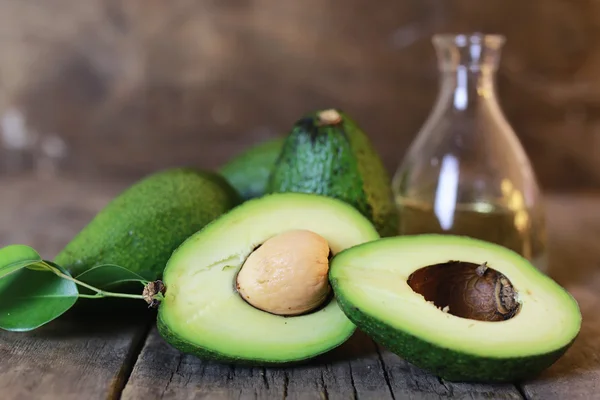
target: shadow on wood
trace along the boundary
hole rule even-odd
[[[336,348],[328,352],[317,357],[308,363],[313,364],[322,364],[349,361],[378,353],[372,339],[368,337],[365,333],[358,329],[357,329],[353,335],[345,342]]]
[[[133,305],[129,303],[115,301],[109,298],[103,308],[99,308],[97,304],[89,304],[90,308],[82,304],[71,309],[57,319],[35,330],[18,334],[39,339],[65,340],[71,340],[78,337],[93,337],[97,339],[107,339],[128,330],[142,328],[146,332],[150,324],[154,324],[155,311],[148,309],[142,304]]]

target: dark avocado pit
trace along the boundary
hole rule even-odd
[[[416,292],[424,296],[425,300],[432,302],[439,308],[455,316],[482,321],[503,321],[514,317],[518,311],[520,306],[516,299],[517,292],[510,281],[506,276],[491,268],[485,263],[479,265],[472,262],[452,261],[445,263],[431,265],[417,270],[410,275],[407,281],[408,285]]]

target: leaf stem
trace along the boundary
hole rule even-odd
[[[78,294],[78,297],[81,298],[85,298],[94,299],[99,298],[101,297],[96,294],[94,295],[81,294]]]
[[[59,271],[53,269],[53,272],[57,275],[62,278],[73,282],[79,285],[89,289],[99,294],[99,293],[103,292],[101,290],[71,277],[71,276],[66,275]]]
[[[99,298],[110,297],[124,298],[139,299],[144,300],[143,296],[141,295],[130,294],[110,292],[100,290],[100,291],[93,295],[79,294],[78,297],[85,298],[95,299]],[[77,283],[77,281],[74,282]]]
[[[130,294],[122,293],[108,292],[104,291],[100,291],[100,294],[105,297],[117,297],[122,298],[139,299],[144,300],[143,296],[141,295]]]
[[[62,278],[73,282],[97,293],[94,295],[89,295],[79,294],[79,297],[86,298],[96,298],[111,297],[124,298],[139,299],[144,300],[143,295],[128,294],[105,291],[94,287],[62,273],[61,271],[45,263],[52,272]]]

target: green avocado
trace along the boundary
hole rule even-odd
[[[282,136],[264,141],[244,151],[233,158],[219,168],[219,171],[241,195],[244,200],[260,197],[264,194],[269,176],[282,147],[284,139]]]
[[[331,109],[309,113],[295,123],[285,142],[271,174],[266,193],[289,192],[313,193],[339,199],[352,205],[373,222],[382,237],[391,236],[398,234],[398,216],[391,189],[390,178],[370,140],[357,124],[341,111]]]
[[[338,254],[331,263],[330,280],[339,304],[350,319],[362,330],[378,342],[407,361],[448,381],[479,382],[515,382],[535,376],[555,362],[571,345],[579,333],[582,317],[577,303],[568,292],[515,252],[495,244],[462,236],[424,234],[383,239],[354,247]]]
[[[56,257],[54,262],[68,270],[74,277],[93,267],[102,264],[115,264],[133,271],[148,280],[158,279],[173,251],[188,237],[216,218],[241,202],[239,195],[222,176],[210,171],[201,171],[188,168],[172,168],[152,174],[138,181],[115,198],[88,223],[66,246]]]
[[[323,238],[333,256],[343,249],[380,238],[374,226],[353,207],[336,199],[304,193],[282,193],[269,195],[247,201],[220,217],[186,240],[173,254],[165,268],[163,282],[166,289],[158,310],[157,330],[166,341],[179,350],[207,360],[250,365],[268,365],[300,362],[332,349],[346,341],[355,332],[355,327],[340,309],[329,285],[327,271],[321,277],[329,289],[329,294],[319,303],[299,314],[287,315],[252,304],[249,295],[242,296],[241,275],[249,265],[250,257],[268,244],[271,239],[295,231],[308,232]],[[310,265],[305,263],[289,277],[293,278],[292,285],[285,285],[284,271],[287,262],[295,260],[294,249],[302,243],[292,241],[287,248],[282,243],[271,256],[258,265],[267,276],[255,276],[244,281],[244,286],[253,287],[271,299],[275,307],[296,299],[298,288],[310,288],[317,281],[303,278]]]

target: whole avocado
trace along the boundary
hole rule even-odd
[[[278,157],[282,147],[284,139],[283,137],[271,138],[253,146],[239,154],[220,167],[219,171],[240,194],[245,201],[254,198],[262,196],[265,192],[270,173]]]
[[[294,124],[291,131],[285,139],[282,150],[273,167],[266,190],[267,193],[288,192],[314,193],[339,199],[352,205],[373,223],[382,237],[393,236],[398,233],[398,216],[391,189],[391,179],[369,138],[353,120],[340,110],[328,109],[308,113]]]
[[[223,177],[216,173],[188,168],[171,168],[148,176],[137,182],[115,198],[88,223],[55,258],[54,262],[65,268],[74,276],[78,275],[95,266],[105,264],[115,264],[130,270],[149,280],[155,280],[161,277],[165,265],[174,250],[188,237],[241,202],[240,196]]]

